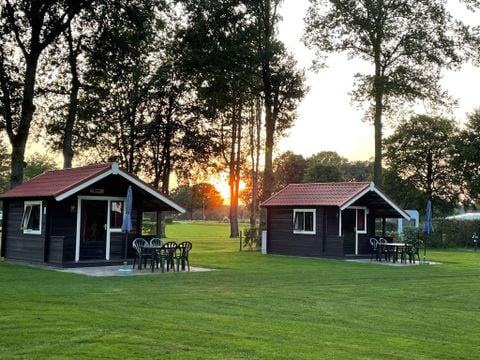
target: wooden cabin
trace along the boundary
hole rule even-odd
[[[115,163],[102,164],[61,170],[48,171],[0,195],[0,201],[3,201],[3,225],[1,249],[1,255],[7,259],[61,266],[86,266],[94,264],[112,264],[119,263],[134,256],[131,244],[134,238],[141,236],[145,238],[156,237],[160,232],[160,213],[165,211],[186,212],[183,208],[151,186],[137,177],[123,170]],[[132,231],[127,233],[121,231],[127,190],[130,185],[132,189]]]
[[[327,257],[342,257],[352,255],[363,255],[370,254],[371,249],[369,238],[378,235],[385,235],[385,218],[403,218],[409,220],[408,214],[398,206],[372,183],[364,182],[341,182],[339,183],[318,183],[290,184],[261,204],[267,211],[267,253],[287,255]],[[382,234],[375,233],[376,219],[383,223]]]

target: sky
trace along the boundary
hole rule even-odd
[[[329,58],[328,67],[317,72],[307,71],[307,84],[311,89],[299,105],[297,121],[287,136],[279,141],[279,153],[289,150],[306,157],[321,151],[335,151],[350,160],[366,160],[373,158],[374,150],[373,135],[374,137],[373,125],[362,121],[363,112],[351,104],[349,93],[353,88],[353,74],[361,71],[370,72],[371,67],[359,61],[349,60],[342,54],[335,54]],[[303,21],[308,5],[308,0],[285,0],[280,10],[283,20],[279,25],[279,36],[290,51],[294,53],[300,67],[309,68],[314,57],[313,53],[304,46],[301,40],[304,25]],[[480,106],[480,98],[477,91],[480,80],[480,69],[467,64],[459,71],[445,72],[442,84],[459,103],[459,107],[453,111],[454,116],[460,123],[465,121],[467,113]],[[461,10],[452,0],[451,7],[456,16],[460,16],[468,23],[480,23],[475,15]],[[384,133],[388,134],[391,130],[387,126]]]

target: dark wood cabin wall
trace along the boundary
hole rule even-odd
[[[293,233],[293,208],[281,207],[273,207],[268,209],[269,219],[268,230],[269,228],[268,241],[268,253],[285,255],[308,256],[321,256],[323,252],[322,247],[323,221],[323,208],[317,208],[316,215],[316,235],[296,234]],[[295,207],[296,210],[301,207]]]
[[[335,257],[344,255],[344,248],[343,239],[338,236],[338,217],[339,209],[336,207],[325,207],[324,210],[326,214],[326,227],[325,250],[325,255],[328,256],[335,256]]]
[[[75,261],[76,230],[77,208],[77,201],[76,197],[72,197],[59,202],[55,202],[52,204],[51,219],[51,236],[56,237],[63,236],[64,240],[62,250],[62,257],[64,262],[69,261]]]
[[[110,259],[114,260],[115,259],[122,259],[124,256],[124,247],[125,239],[126,235],[123,233],[111,233],[110,236]],[[128,248],[128,243],[127,245],[127,250]],[[127,243],[129,242],[127,239]]]
[[[24,200],[11,200],[5,203],[8,207],[6,221],[8,225],[6,229],[5,240],[5,257],[9,259],[19,260],[31,262],[39,262],[43,263],[45,258],[45,243],[46,221],[46,217],[42,216],[42,235],[24,234],[21,225],[24,209]],[[27,201],[31,199],[26,199]]]
[[[7,228],[8,224],[6,220],[8,217],[8,200],[3,200],[3,213],[2,228],[0,242],[0,256],[5,257],[6,249],[6,240]]]
[[[358,253],[359,255],[363,255],[370,254],[371,245],[370,245],[369,241],[370,237],[367,232],[367,234],[358,234]]]
[[[62,265],[64,261],[63,257],[64,241],[64,237],[62,236],[50,236],[49,239],[48,254],[48,258],[47,262],[50,264],[57,265]]]

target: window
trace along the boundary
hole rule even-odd
[[[363,209],[357,209],[357,231],[365,231],[365,210]]]
[[[42,211],[42,201],[25,201],[24,206],[24,211],[21,224],[21,228],[24,234],[36,234],[41,235]]]
[[[124,202],[122,201],[111,201],[110,214],[110,228],[120,228],[122,227],[123,217],[123,212]]]
[[[366,224],[367,218],[366,214],[367,215],[366,209],[362,208],[358,208],[357,210],[356,208],[357,214],[357,232],[359,233],[363,233],[363,234],[367,233]]]
[[[299,234],[316,234],[316,209],[294,209],[294,233]]]
[[[157,212],[142,212],[142,224],[141,231],[142,235],[158,235],[157,232]]]

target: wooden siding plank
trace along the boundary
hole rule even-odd
[[[7,203],[8,208],[6,220],[8,224],[5,236],[5,258],[33,262],[44,262],[45,258],[45,240],[46,224],[45,217],[42,218],[42,235],[24,234],[21,228],[21,224],[24,208],[24,200],[12,200]],[[28,201],[30,199],[24,199]]]
[[[316,235],[304,234],[293,234],[293,208],[288,208],[278,207],[278,208],[268,208],[269,217],[268,221],[269,235],[269,244],[268,253],[289,255],[306,256],[320,256],[323,254],[322,247],[323,221],[323,208],[316,208]]]

